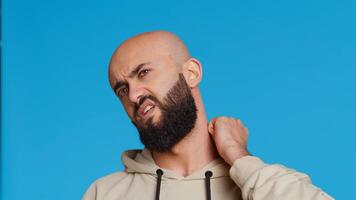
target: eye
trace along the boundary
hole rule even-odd
[[[138,78],[141,78],[145,77],[150,70],[148,69],[145,69],[141,70],[138,74]]]
[[[122,87],[124,88],[119,89],[117,93],[119,97],[123,97],[123,96],[127,95],[128,91],[128,88],[126,87]]]

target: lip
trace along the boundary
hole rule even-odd
[[[144,115],[140,117],[144,120],[145,120],[151,116],[155,108],[155,106],[153,106],[153,107],[149,109],[146,113],[142,114]]]
[[[150,116],[151,116],[155,108],[155,104],[151,101],[149,100],[145,100],[141,105],[138,110],[138,115],[140,119],[144,120],[148,118]],[[148,111],[147,108],[148,108],[150,109]],[[148,107],[152,107],[150,108]],[[146,110],[146,113],[145,111]]]

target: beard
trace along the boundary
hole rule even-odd
[[[156,123],[153,123],[153,116],[145,121],[147,122],[139,121],[137,122],[131,121],[136,127],[139,133],[141,141],[146,148],[152,151],[161,152],[167,152],[176,144],[180,142],[194,127],[197,119],[197,110],[195,102],[190,89],[183,75],[179,73],[179,79],[171,89],[167,93],[162,102],[161,102],[156,98],[150,95],[141,98],[138,105],[136,105],[135,114],[135,119],[137,119],[138,107],[147,99],[152,100],[161,111],[161,115]]]

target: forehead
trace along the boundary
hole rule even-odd
[[[167,52],[157,50],[156,51],[154,47],[150,48],[143,48],[147,46],[137,46],[133,47],[118,48],[114,53],[111,59],[109,66],[109,73],[110,85],[116,80],[123,80],[138,66],[145,63],[149,66],[160,67],[167,67],[173,63],[172,56]]]

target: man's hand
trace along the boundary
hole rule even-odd
[[[233,165],[234,161],[242,157],[249,155],[246,147],[247,145],[248,132],[247,128],[243,126],[242,122],[238,119],[231,118],[225,117],[219,117],[211,120],[208,126],[208,130],[210,134],[211,134],[217,148],[219,154],[228,164]]]

